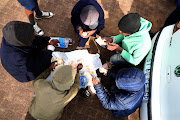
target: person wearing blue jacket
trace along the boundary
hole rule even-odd
[[[35,79],[42,72],[51,65],[51,59],[52,55],[51,54],[52,52],[48,50],[42,50],[48,46],[52,48],[53,47],[58,43],[58,40],[53,40],[49,41],[51,37],[34,36],[34,30],[32,24],[19,21],[11,21],[4,26],[2,30],[3,34],[3,36],[1,46],[1,61],[2,65],[8,73],[20,82],[28,82]]]
[[[72,10],[71,15],[71,20],[72,24],[74,27],[76,33],[78,33],[79,41],[79,47],[84,47],[86,42],[87,42],[90,36],[97,36],[95,35],[100,33],[100,32],[104,27],[105,21],[104,16],[104,12],[100,5],[98,4],[96,0],[79,0]]]
[[[144,72],[136,68],[122,68],[124,69],[120,69],[117,74],[116,74],[109,70],[107,74],[111,81],[111,91],[107,91],[107,89],[101,84],[99,80],[97,80],[94,76],[92,82],[93,82],[96,93],[98,97],[105,109],[111,110],[114,117],[125,117],[136,111],[136,109],[140,107],[144,93],[145,89],[144,85],[145,83],[145,77]]]

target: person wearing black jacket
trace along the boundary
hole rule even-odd
[[[17,80],[20,82],[27,82],[35,79],[42,72],[51,65],[51,60],[52,54],[51,56],[52,51],[42,50],[48,46],[51,48],[55,48],[54,47],[58,42],[58,40],[53,40],[49,41],[51,37],[46,37],[34,36],[34,30],[32,24],[18,21],[12,21],[8,23],[7,23],[2,30],[3,34],[3,36],[1,46],[1,62],[6,71]]]

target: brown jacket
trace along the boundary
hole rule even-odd
[[[36,96],[33,99],[29,108],[29,112],[35,119],[44,120],[56,120],[60,118],[62,114],[63,110],[64,107],[75,97],[78,92],[80,84],[80,78],[79,73],[72,72],[69,72],[69,70],[62,68],[59,73],[56,71],[55,75],[54,72],[53,73],[51,81],[52,82],[48,82],[44,79],[50,74],[50,70],[46,70],[34,81],[33,85],[35,92]],[[69,81],[64,78],[63,77],[63,75],[67,76],[68,74],[72,76],[72,79],[74,73],[77,75],[75,76],[74,74],[74,83],[71,87],[72,82],[67,84],[67,83],[61,84],[63,83],[59,82],[56,80],[55,79],[65,79],[64,81]],[[69,86],[69,88],[67,91],[67,86]],[[56,75],[57,77],[55,78],[54,76]],[[64,73],[62,72],[63,70],[64,72]]]

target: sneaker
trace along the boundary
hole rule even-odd
[[[33,25],[34,30],[35,34],[39,35],[40,36],[44,35],[44,33],[40,27],[39,29],[39,27],[36,22],[35,25]]]
[[[36,15],[35,18],[38,19],[46,18],[50,18],[54,15],[53,14],[52,12],[45,12],[41,11],[42,13],[42,15],[40,16]]]

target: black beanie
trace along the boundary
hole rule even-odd
[[[31,46],[33,41],[34,35],[34,30],[32,24],[24,22],[18,21],[12,21],[8,23],[7,23],[2,30],[3,34],[3,36],[7,42],[11,45],[16,46]]]
[[[126,15],[122,17],[123,18],[119,21],[118,26],[121,31],[125,33],[132,34],[138,31],[140,27],[140,15],[137,13],[130,13]]]

